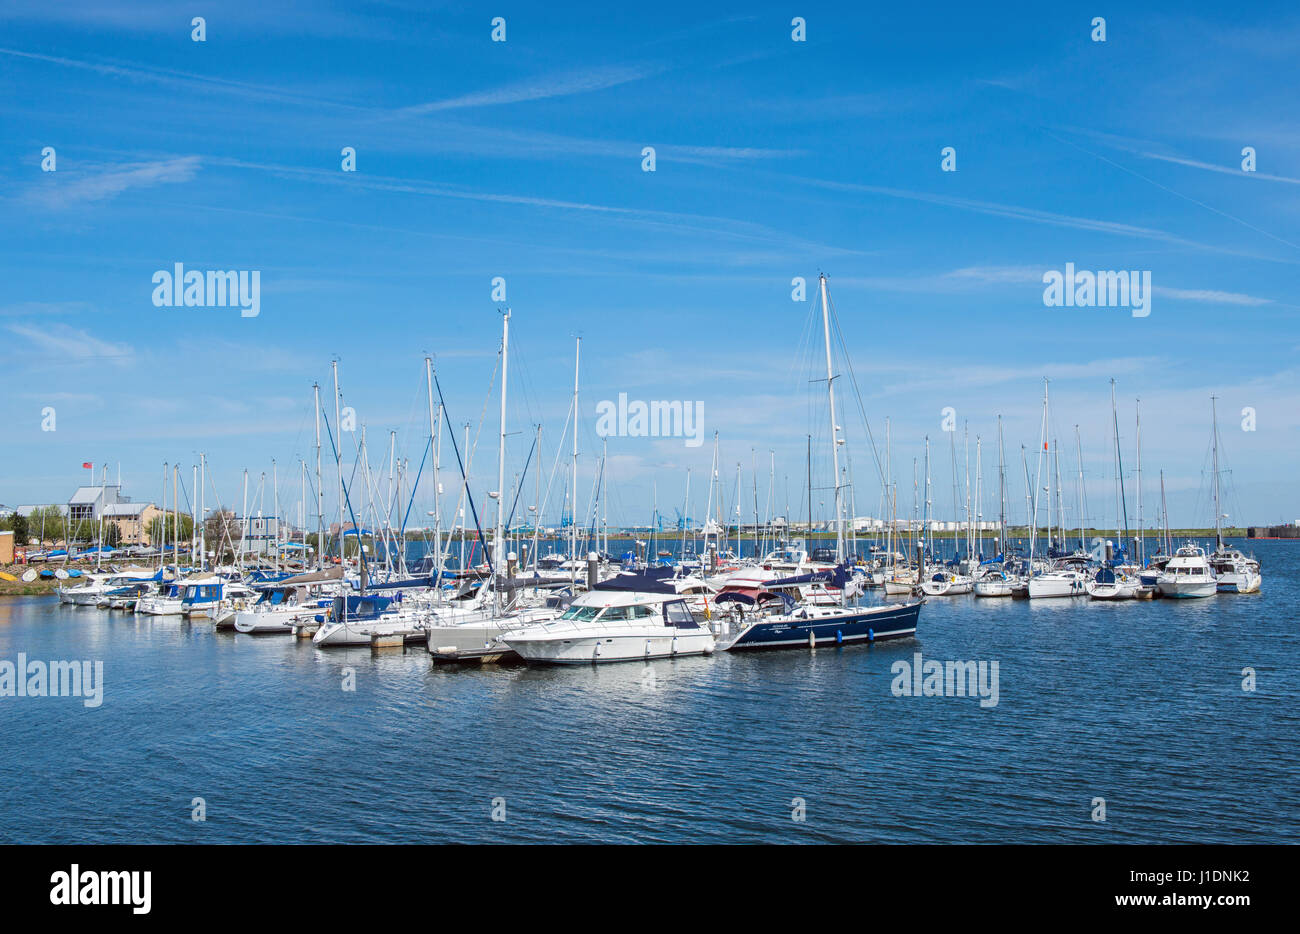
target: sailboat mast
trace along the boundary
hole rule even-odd
[[[1032,567],[1032,560],[1035,554],[1038,525],[1038,510],[1039,494],[1042,489],[1042,478],[1043,456],[1048,450],[1049,398],[1049,381],[1045,377],[1044,382],[1043,413],[1043,423],[1040,437],[1041,449],[1037,459],[1035,479],[1033,494],[1033,503],[1030,536],[1030,559]],[[1048,523],[1049,545],[1050,549],[1051,506],[1050,490],[1048,490]]]
[[[434,570],[435,584],[440,584],[443,562],[443,552],[441,538],[441,515],[440,506],[441,494],[439,453],[436,440],[440,433],[441,417],[440,410],[436,415],[433,400],[433,374],[431,357],[425,356],[426,366],[427,402],[429,420],[430,446],[433,458],[434,518],[435,533],[436,565]]]
[[[1136,402],[1136,434],[1137,504],[1137,521],[1138,527],[1136,544],[1138,567],[1145,567],[1142,488],[1141,453],[1140,402],[1140,397]]]
[[[829,322],[826,276],[822,273],[819,277],[825,348],[828,400],[831,440],[836,532],[836,563],[844,561],[844,535],[839,466],[838,447],[842,442],[838,435],[838,426],[836,418]]]
[[[198,521],[199,531],[198,539],[200,550],[200,568],[205,567],[207,554],[206,543],[206,515],[205,500],[206,470],[205,453],[200,451],[199,486],[198,496],[199,504],[199,517]]]
[[[511,313],[508,308],[503,318],[503,332],[501,354],[500,426],[498,458],[497,517],[493,548],[496,578],[501,579],[503,575],[503,563],[505,550],[504,533],[505,511],[504,505],[505,493],[504,485],[508,359],[508,336]],[[495,587],[497,608],[500,608],[499,588]]]
[[[341,404],[338,383],[338,361],[334,360],[332,366],[336,414],[335,441],[336,465],[338,488],[339,554],[340,566],[343,566],[345,557],[344,542],[344,485],[341,462],[342,435],[341,416]]]
[[[321,455],[321,435],[320,428],[321,412],[318,383],[313,383],[315,418],[316,476],[316,488],[318,527],[316,542],[317,569],[323,568],[324,564],[325,549],[323,525],[323,508],[324,498],[322,482]]]
[[[1002,417],[999,413],[997,421],[998,429],[999,464],[999,522],[998,555],[1006,555],[1006,489],[1004,443],[1002,423]]]
[[[1079,516],[1080,552],[1086,552],[1087,548],[1084,529],[1084,492],[1081,450],[1081,444],[1079,427],[1076,423],[1075,427],[1076,443],[1076,454],[1078,474],[1077,479],[1077,492]]]
[[[1172,554],[1172,548],[1169,529],[1169,523],[1167,509],[1167,503],[1163,473],[1163,468],[1160,472],[1161,506],[1162,504],[1162,517],[1164,530],[1165,554],[1168,555]]]
[[[1215,531],[1216,551],[1221,550],[1223,545],[1221,525],[1221,512],[1218,455],[1217,406],[1217,397],[1212,396],[1213,440],[1213,482],[1215,517]]]
[[[570,543],[571,584],[576,582],[578,556],[576,514],[577,490],[578,438],[579,412],[579,366],[581,337],[576,337],[575,342],[575,355],[573,405],[573,427],[571,472],[572,494],[570,510]]]
[[[278,496],[278,469],[275,458],[272,459],[273,471],[273,499],[275,534],[275,545],[274,566],[277,572],[279,571],[280,558],[279,555],[279,536],[280,510]]]

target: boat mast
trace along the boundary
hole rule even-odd
[[[504,533],[505,512],[504,508],[505,490],[504,484],[508,358],[508,335],[511,312],[508,308],[503,317],[503,333],[501,351],[501,372],[502,378],[500,398],[500,425],[498,461],[497,506],[497,517],[493,548],[495,566],[494,570],[497,581],[503,580],[503,575],[505,548]],[[494,585],[494,601],[499,615],[501,607],[500,600],[500,587]]]
[[[1160,485],[1161,493],[1162,515],[1164,531],[1164,549],[1166,555],[1172,555],[1172,548],[1169,529],[1169,525],[1167,509],[1167,503],[1163,473],[1163,468],[1160,471]]]
[[[173,542],[175,551],[177,571],[178,575],[180,570],[179,555],[179,503],[178,494],[179,464],[173,464]]]
[[[1213,482],[1215,517],[1215,550],[1220,551],[1223,546],[1221,523],[1220,486],[1219,481],[1217,416],[1217,396],[1211,396],[1212,405],[1213,433]]]
[[[886,424],[885,491],[887,496],[891,496],[892,484],[891,420],[887,415]],[[892,570],[893,560],[892,556],[894,548],[893,541],[893,524],[896,519],[896,502],[890,508],[891,523],[886,535],[886,544],[890,557],[891,570]],[[896,491],[892,495],[892,499],[896,500]]]
[[[440,436],[441,414],[441,403],[436,415],[433,400],[433,374],[431,356],[425,356],[426,370],[427,401],[429,420],[429,442],[433,457],[434,516],[435,534],[436,564],[434,571],[435,586],[439,586],[443,565],[443,554],[441,538],[441,520],[440,503],[441,493],[439,473],[439,453],[436,440]]]
[[[279,522],[280,510],[278,496],[278,469],[275,458],[272,459],[273,471],[273,501],[275,530],[275,544],[274,567],[278,574],[280,564],[279,551]]]
[[[536,446],[538,461],[538,468],[535,473],[535,487],[534,504],[532,509],[533,515],[533,537],[530,557],[533,570],[536,571],[537,563],[537,553],[539,545],[540,517],[540,509],[541,503],[540,496],[541,454],[542,426],[539,421],[537,428]],[[548,497],[550,481],[548,478]]]
[[[1006,490],[1005,467],[1004,444],[1002,422],[1002,417],[999,413],[997,418],[998,432],[999,462],[999,494],[1000,498],[998,554],[1004,557],[1006,552]]]
[[[679,550],[679,561],[685,557],[687,530],[691,523],[689,515],[691,468],[689,466],[686,472],[686,482],[684,502],[684,510],[682,516],[682,529],[681,544]]]
[[[104,544],[103,539],[103,522],[106,509],[106,493],[107,465],[104,465],[101,477],[101,495],[99,503],[98,529],[97,534],[96,569],[101,569]],[[179,572],[179,556],[177,552],[177,567]]]
[[[1120,444],[1115,396],[1115,381],[1112,377],[1111,384],[1112,415],[1115,445],[1116,484],[1117,502],[1117,522],[1116,539],[1121,540],[1120,524],[1122,523],[1123,537],[1128,537],[1126,498],[1123,482],[1122,454]]]
[[[248,472],[246,467],[243,472],[243,503],[241,521],[241,539],[239,551],[239,567],[242,575],[245,567],[245,547],[248,537]]]
[[[1136,463],[1137,471],[1137,520],[1138,524],[1137,549],[1137,562],[1139,567],[1145,567],[1142,490],[1141,457],[1140,406],[1140,397],[1136,401],[1136,441],[1137,459]]]
[[[345,567],[344,532],[344,485],[341,462],[342,435],[341,416],[341,400],[338,383],[338,368],[337,359],[332,362],[332,367],[336,413],[335,441],[336,467],[338,486],[339,554],[340,566]],[[357,542],[360,548],[359,537]]]
[[[165,461],[162,477],[162,490],[160,502],[162,511],[158,518],[160,531],[159,536],[159,569],[162,570],[164,566],[166,538],[166,489],[169,463]]]
[[[933,561],[933,537],[932,496],[930,466],[930,455],[928,434],[925,439],[924,480],[924,504],[922,517],[921,540]],[[924,573],[924,567],[918,567],[918,573]]]
[[[1079,515],[1080,552],[1087,553],[1087,548],[1084,527],[1084,493],[1080,434],[1079,427],[1076,423],[1075,427],[1076,443],[1076,455],[1078,472],[1077,485],[1077,492]]]
[[[1057,515],[1057,533],[1061,539],[1061,545],[1065,546],[1065,523],[1063,489],[1060,473],[1059,437],[1054,440],[1054,459],[1056,479]]]
[[[316,487],[318,530],[316,541],[317,568],[321,569],[324,565],[325,549],[323,525],[323,506],[324,498],[322,482],[321,457],[321,434],[320,430],[321,412],[319,393],[319,384],[314,382],[313,386],[315,417],[316,477]]]
[[[205,504],[206,468],[205,453],[200,451],[199,494],[199,544],[201,555],[200,568],[206,568],[206,511]]]
[[[579,381],[580,337],[575,337],[575,357],[573,403],[573,424],[571,476],[572,492],[570,511],[570,543],[571,587],[576,587],[578,556],[576,514],[577,492],[578,436],[579,412]]]
[[[834,484],[834,499],[836,530],[836,564],[841,563],[844,559],[844,535],[838,452],[838,447],[842,442],[838,435],[839,428],[836,420],[829,322],[826,276],[820,273],[819,278],[822,308],[826,363],[829,414],[831,435],[832,463]]]
[[[1042,474],[1043,456],[1048,449],[1049,389],[1049,380],[1044,377],[1043,417],[1042,430],[1040,435],[1041,449],[1037,459],[1036,472],[1033,494],[1033,502],[1030,535],[1030,550],[1029,554],[1031,570],[1036,548],[1036,543],[1038,527],[1038,509],[1039,493],[1042,488]],[[1050,516],[1051,502],[1049,489],[1048,494],[1048,518],[1049,550],[1050,548],[1050,532],[1051,520]]]
[[[982,560],[982,511],[981,507],[982,479],[982,455],[981,436],[977,435],[976,452],[976,480],[974,506],[974,533],[977,539],[977,549],[973,555]]]
[[[963,421],[964,450],[964,468],[963,472],[965,485],[966,501],[966,530],[967,562],[968,566],[973,557],[973,541],[974,535],[971,492],[970,467],[969,434],[968,421]]]

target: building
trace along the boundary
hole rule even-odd
[[[165,515],[163,511],[151,503],[116,502],[105,505],[103,512],[104,521],[115,524],[119,534],[119,543],[124,546],[135,545],[153,545],[148,529],[155,518]]]
[[[129,498],[121,497],[121,486],[114,484],[79,487],[68,502],[68,516],[71,521],[92,520],[97,521],[101,516],[105,507],[109,505],[129,502]]]

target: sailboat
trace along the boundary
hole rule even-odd
[[[839,645],[855,642],[871,642],[915,636],[922,600],[869,606],[852,606],[842,602],[837,606],[800,606],[788,595],[762,591],[751,593],[738,588],[729,595],[719,594],[714,603],[721,611],[715,621],[719,648],[726,651],[803,646],[815,648],[818,644]],[[832,363],[829,306],[826,276],[820,275],[819,281],[825,350],[832,469],[835,480],[834,493],[836,544],[834,555],[843,602],[845,569],[845,486],[839,470],[839,446],[844,443],[836,417],[834,372]]]
[[[1212,396],[1214,493],[1215,521],[1215,550],[1209,557],[1209,562],[1216,577],[1216,584],[1218,592],[1255,593],[1261,589],[1262,581],[1259,561],[1252,557],[1248,557],[1236,548],[1228,547],[1223,539],[1221,523],[1223,516],[1220,503],[1219,435],[1217,428],[1217,400]]]
[[[564,609],[559,598],[552,598],[539,605],[526,605],[515,581],[510,579],[505,544],[505,453],[508,371],[509,327],[511,313],[508,308],[503,317],[501,356],[501,385],[496,528],[492,548],[492,579],[481,589],[475,602],[454,606],[444,603],[428,608],[424,628],[428,635],[428,651],[438,659],[452,661],[497,661],[513,655],[513,650],[499,639],[506,631],[554,618]],[[577,501],[576,473],[578,408],[578,349],[575,349],[573,420],[573,504]],[[578,565],[576,558],[577,538],[576,508],[570,531],[572,553],[567,561],[571,586],[576,588]]]

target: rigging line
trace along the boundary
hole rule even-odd
[[[369,581],[370,574],[365,557],[365,551],[361,546],[360,535],[361,527],[356,518],[348,492],[347,484],[343,489],[343,496],[348,513],[353,522],[353,530],[357,540],[359,561],[363,574],[363,579]],[[339,450],[335,442],[327,414],[322,413],[325,425],[330,442],[332,453],[338,456]],[[341,543],[339,560],[341,568],[345,559],[345,549]],[[344,536],[344,531],[340,528],[340,537]]]
[[[454,426],[448,432],[463,479],[463,495],[467,498],[475,524],[479,542],[483,542],[484,538],[477,513],[476,507],[468,483],[468,475],[456,440]],[[438,377],[435,372],[434,381],[445,418],[450,426],[450,414],[446,406]],[[488,549],[484,548],[484,555],[488,565],[490,576],[496,576],[492,566],[492,559]],[[462,538],[464,533],[464,527],[462,522]],[[450,549],[450,536],[447,543]],[[458,512],[460,501],[458,499]]]
[[[871,427],[865,411],[851,358],[848,352],[847,344],[841,330],[837,313],[835,312],[833,300],[828,293],[828,302],[831,312],[831,316],[849,374],[851,383],[863,422],[867,432],[871,448],[882,486],[885,484],[884,471]]]
[[[429,438],[426,443],[426,447],[420,463],[419,469],[412,485],[412,490],[405,514],[403,515],[400,530],[403,543],[405,543],[406,525],[408,519],[415,500],[420,478],[432,444],[432,438]]]
[[[536,446],[536,437],[530,447],[522,473],[516,485],[515,495],[512,504],[510,512],[506,520],[505,527],[508,531],[513,520],[520,493],[527,475],[528,469],[532,459],[532,455]]]
[[[440,389],[440,383],[435,372],[434,376],[435,386],[439,387],[439,398],[443,405],[442,410],[448,426],[448,434],[452,439],[453,447],[457,450],[458,464],[461,468],[462,476],[462,489],[457,499],[455,508],[452,514],[454,528],[454,517],[463,515],[463,505],[468,494],[469,475],[484,421],[486,417],[486,410],[491,399],[500,362],[500,353],[497,354],[498,362],[491,379],[480,416],[479,429],[476,433],[473,444],[465,453],[465,462],[461,465],[458,446],[455,440],[458,426],[452,425],[449,412],[446,407]],[[446,546],[448,555],[450,552],[452,539],[449,534]],[[465,530],[463,520],[461,526],[463,536]],[[478,520],[475,512],[476,529]],[[471,496],[471,510],[474,511]],[[480,539],[482,534],[479,528]]]

